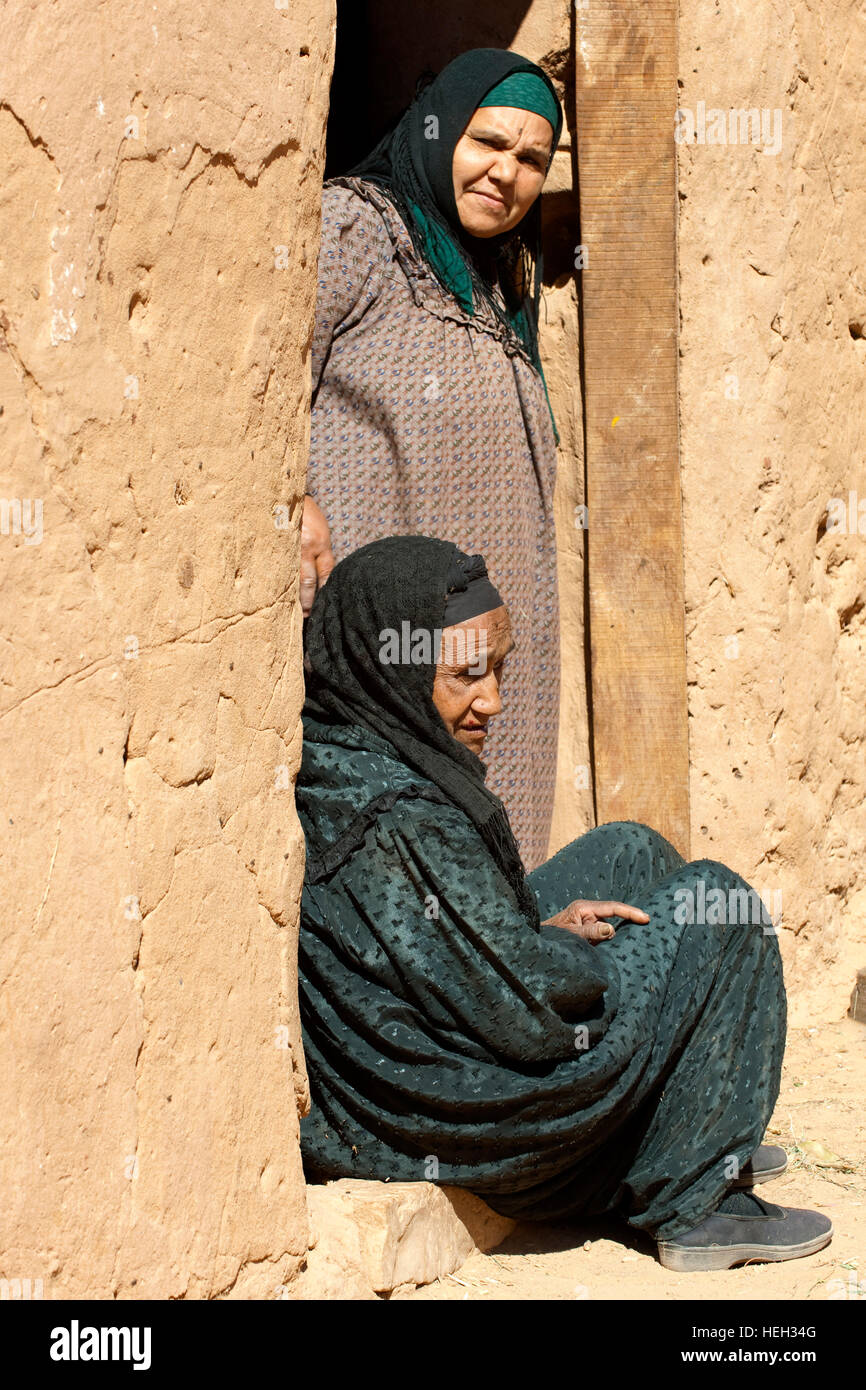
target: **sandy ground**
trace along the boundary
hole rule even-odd
[[[832,1217],[835,1235],[830,1245],[814,1256],[778,1263],[753,1264],[722,1272],[680,1274],[667,1271],[656,1262],[653,1243],[621,1226],[603,1223],[564,1226],[521,1224],[494,1253],[472,1255],[455,1275],[412,1291],[395,1291],[394,1298],[414,1300],[712,1299],[797,1300],[862,1299],[866,1304],[866,1026],[844,1016],[850,988],[839,979],[792,1008],[780,1099],[768,1130],[768,1141],[784,1146],[790,1159],[787,1174],[758,1188],[769,1199],[783,1205],[818,1209]]]

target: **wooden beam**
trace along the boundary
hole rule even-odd
[[[658,830],[689,858],[688,742],[682,524],[678,436],[675,110],[677,106],[677,1],[577,0],[575,15],[576,119],[581,242],[587,249],[581,284],[588,519],[587,544],[595,792],[597,821],[639,820]]]

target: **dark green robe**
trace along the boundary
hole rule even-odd
[[[760,1143],[778,1094],[785,1026],[785,999],[777,939],[765,909],[757,922],[687,921],[685,889],[699,905],[702,893],[753,890],[726,866],[705,859],[688,865],[658,832],[630,821],[601,826],[577,840],[529,876],[544,919],[577,897],[625,901],[650,913],[648,925],[619,922],[614,939],[594,945],[557,926],[533,928],[472,823],[429,782],[400,762],[385,739],[359,728],[324,727],[305,717],[305,747],[296,798],[309,852],[299,948],[301,1020],[313,1105],[300,1127],[304,1166],[311,1181],[344,1176],[451,1184],[471,1189],[504,1214],[543,1221],[618,1211],[635,1226],[667,1239],[693,1227],[713,1209],[730,1181],[732,1159],[743,1165]]]

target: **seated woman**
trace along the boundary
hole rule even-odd
[[[446,541],[396,536],[365,546],[339,563],[314,602],[306,639],[307,696],[297,802],[308,848],[299,951],[301,1019],[314,1107],[300,1125],[304,1167],[312,1181],[343,1177],[437,1182],[466,1187],[506,1216],[548,1221],[613,1213],[657,1239],[661,1263],[676,1270],[723,1269],[748,1259],[782,1260],[815,1252],[831,1240],[832,1226],[824,1215],[774,1206],[747,1190],[784,1170],[785,1151],[760,1144],[778,1094],[787,1013],[778,943],[765,910],[732,924],[716,904],[757,901],[748,883],[723,865],[706,859],[688,864],[660,834],[636,822],[606,824],[588,832],[527,877],[502,804],[486,789],[482,754],[489,721],[501,710],[501,683],[512,645],[509,616],[479,557],[467,557]]]

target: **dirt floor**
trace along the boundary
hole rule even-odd
[[[521,1224],[494,1253],[472,1255],[454,1275],[412,1291],[396,1291],[393,1297],[413,1300],[714,1299],[799,1300],[866,1299],[866,1026],[845,1017],[851,985],[844,984],[845,970],[818,993],[801,999],[790,1011],[788,1042],[780,1098],[768,1130],[768,1141],[785,1146],[790,1168],[783,1177],[760,1187],[759,1191],[782,1205],[818,1209],[832,1217],[835,1235],[829,1247],[811,1257],[779,1263],[752,1264],[724,1272],[684,1274],[670,1272],[658,1265],[651,1242],[619,1225],[551,1226]]]

